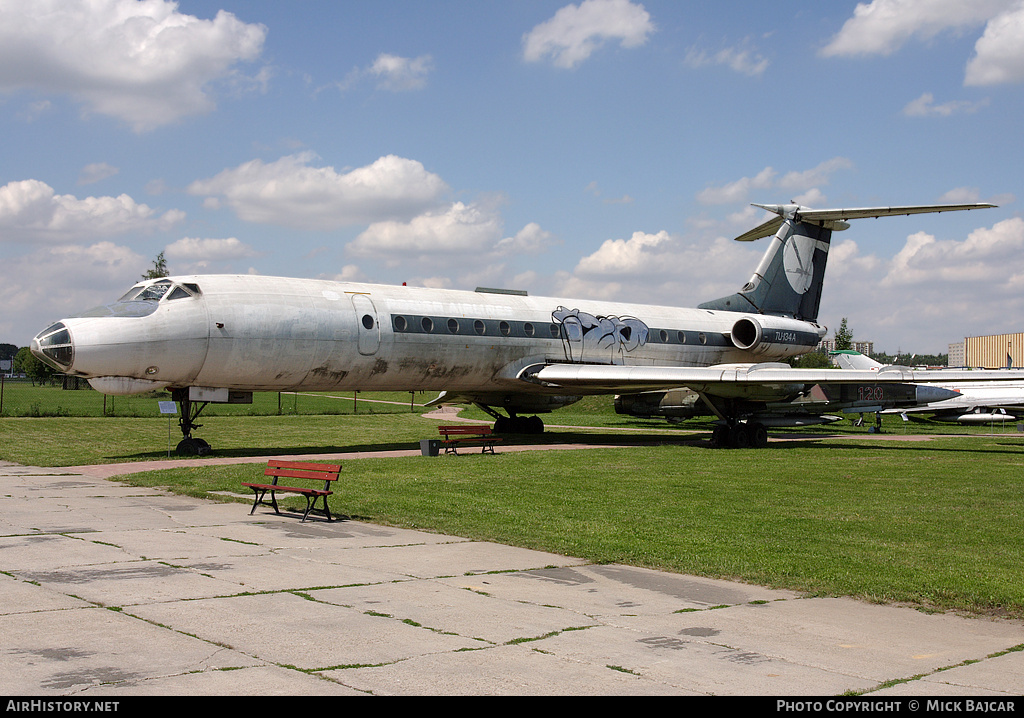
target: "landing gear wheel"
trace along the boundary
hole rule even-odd
[[[184,438],[177,446],[176,451],[179,456],[202,456],[210,453],[211,449],[210,445],[204,439],[194,438]]]
[[[762,424],[754,424],[751,436],[751,446],[754,448],[763,448],[767,446],[768,440],[768,435],[767,430]]]
[[[713,447],[719,448],[729,446],[730,427],[721,425],[719,426],[715,426],[713,430],[711,443]]]
[[[542,434],[544,431],[544,424],[542,419],[537,416],[525,417],[518,416],[504,417],[500,416],[496,418],[493,430],[496,433],[531,434]]]
[[[540,434],[544,433],[544,421],[537,416],[531,416],[526,421],[526,433],[533,434]]]
[[[768,441],[767,429],[759,423],[739,423],[731,426],[723,425],[716,426],[713,431],[711,445],[717,448],[764,448]]]
[[[744,424],[740,424],[732,428],[731,446],[735,448],[749,448],[751,445],[751,437],[749,427]]]

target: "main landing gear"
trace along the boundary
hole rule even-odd
[[[518,416],[515,412],[509,411],[507,417],[500,414],[489,406],[481,404],[475,405],[496,419],[492,430],[496,433],[527,434],[542,434],[544,430],[543,420],[537,416]]]
[[[176,453],[181,456],[201,456],[210,453],[211,447],[205,440],[191,435],[193,429],[201,428],[201,424],[196,423],[196,420],[209,402],[197,402],[188,398],[188,389],[181,389],[172,391],[172,399],[179,403],[180,408],[179,419],[179,424],[184,438],[176,446]]]
[[[766,446],[768,441],[767,429],[761,423],[751,422],[732,422],[715,426],[712,437],[712,446],[719,448],[762,448]]]

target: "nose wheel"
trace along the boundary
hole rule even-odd
[[[176,447],[176,453],[181,456],[202,456],[211,452],[210,444],[203,439],[192,436],[192,431],[202,427],[195,421],[209,402],[196,402],[188,399],[188,394],[187,390],[175,390],[172,394],[172,398],[180,404],[179,423],[183,437]]]

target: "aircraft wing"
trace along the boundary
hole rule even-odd
[[[681,387],[713,395],[727,395],[744,386],[750,387],[795,384],[870,384],[893,383],[933,383],[955,381],[1019,381],[1024,379],[1024,370],[915,370],[904,367],[887,367],[877,371],[867,370],[795,368],[783,364],[767,364],[717,365],[707,367],[556,364],[534,365],[523,370],[518,377],[531,382],[572,390],[632,392]]]

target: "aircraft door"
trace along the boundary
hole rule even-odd
[[[368,294],[352,294],[351,297],[356,317],[358,342],[357,344],[359,353],[363,355],[371,355],[375,354],[380,344],[380,334],[379,321],[376,310]]]

